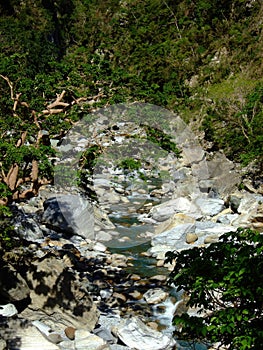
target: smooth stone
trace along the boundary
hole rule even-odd
[[[77,329],[75,333],[75,339],[74,341],[76,350],[110,350],[109,346],[108,346],[106,341],[94,334],[92,334],[84,329]]]
[[[164,282],[166,281],[168,277],[165,275],[156,275],[151,277],[150,276],[150,281]]]
[[[134,281],[136,281],[141,280],[141,276],[137,275],[138,274],[134,274],[130,276],[130,279]]]
[[[127,257],[123,255],[119,254],[115,253],[117,254],[112,254],[108,257],[107,262],[109,264],[113,267],[126,267],[127,265]]]
[[[94,245],[92,246],[92,250],[101,252],[105,252],[107,249],[107,248],[103,243],[99,242],[94,242]]]
[[[96,240],[106,242],[112,240],[112,237],[110,233],[108,232],[102,231],[100,231],[96,233],[95,236]]]
[[[4,305],[0,305],[0,315],[4,317],[11,317],[17,314],[18,312],[14,304],[9,303],[9,304]]]
[[[127,299],[123,294],[116,292],[114,292],[113,295],[113,297],[120,301],[125,303]]]
[[[166,335],[154,330],[146,325],[137,317],[133,317],[126,320],[117,326],[116,333],[123,343],[129,347],[138,350],[170,350],[174,348],[175,343],[174,339],[170,338]]]
[[[75,338],[75,333],[76,329],[73,327],[67,327],[65,330],[65,334],[70,340],[74,340]]]
[[[158,244],[149,249],[148,251],[150,255],[158,260],[162,261],[165,260],[166,257],[165,256],[166,252],[171,250],[173,249],[170,245],[166,245]]]
[[[256,215],[257,211],[258,208],[260,204],[258,204],[263,202],[263,197],[262,195],[246,193],[242,198],[240,202],[240,204],[237,210],[239,214],[248,214],[251,216],[252,216]]]
[[[154,330],[158,331],[158,323],[154,322],[149,322],[148,321],[147,326],[153,329]]]
[[[186,234],[191,232],[192,234],[195,230],[195,224],[191,223],[186,223],[188,224],[180,224],[175,227],[172,229],[161,233],[154,236],[151,241],[152,246],[161,245],[166,245],[171,247],[171,245],[175,249],[183,243],[185,242],[186,238]]]
[[[50,341],[55,344],[56,344],[62,341],[63,340],[60,334],[57,333],[52,330],[49,326],[42,322],[38,321],[33,321],[32,324],[34,326],[40,331],[43,336],[44,336]]]
[[[172,199],[168,201],[156,206],[152,208],[150,212],[150,216],[155,220],[159,222],[165,221],[165,220],[169,219],[172,215],[176,213],[193,214],[200,212],[200,210],[198,210],[197,206],[191,202],[186,198],[182,197],[177,197],[179,198]]]
[[[167,220],[158,225],[155,230],[155,234],[158,234],[163,232],[168,231],[181,224],[192,223],[196,222],[194,221],[196,220],[192,217],[182,213],[177,213],[175,214]]]
[[[138,300],[142,299],[143,295],[139,292],[135,290],[135,291],[129,293],[130,296],[135,299]]]
[[[59,344],[59,349],[62,350],[75,350],[75,346],[73,341],[69,340],[65,341],[64,341],[60,343]]]
[[[160,288],[154,288],[156,289],[151,289],[149,290],[145,293],[143,295],[144,298],[148,304],[156,304],[160,303],[165,300],[168,296],[168,293],[164,291]]]
[[[164,265],[164,260],[157,260],[156,266],[159,267],[163,267]]]
[[[108,343],[113,344],[117,342],[117,339],[112,335],[111,331],[107,327],[101,326],[99,327],[94,329],[93,332],[95,334],[106,341]]]
[[[203,214],[203,215],[210,216],[214,216],[220,213],[224,208],[224,201],[221,199],[200,197],[195,200],[195,203],[200,209]]]
[[[235,231],[236,229],[236,227],[231,225],[226,225],[218,223],[208,222],[210,221],[206,221],[204,222],[196,222],[196,228],[195,233],[198,235],[200,243],[202,243],[206,236],[213,235],[217,235],[219,236],[223,234],[228,232]]]
[[[187,233],[186,236],[186,243],[190,244],[193,243],[198,240],[198,235],[194,233]]]
[[[228,215],[223,215],[218,217],[217,222],[225,225],[230,225],[234,223],[234,221],[238,218],[238,214],[226,214]]]
[[[208,236],[204,239],[204,243],[206,244],[209,244],[218,242],[219,237],[217,236],[219,235],[210,235],[212,236]]]
[[[252,227],[253,229],[258,231],[261,232],[263,231],[263,223],[261,222],[254,222],[256,223],[252,223]]]

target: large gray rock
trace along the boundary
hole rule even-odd
[[[214,198],[213,198],[200,197],[195,200],[195,204],[199,207],[203,215],[208,216],[214,216],[220,213],[224,208],[224,202],[222,199]]]
[[[168,231],[181,224],[195,223],[195,219],[192,217],[182,213],[176,213],[167,220],[161,223],[157,226],[155,230],[155,234],[158,234],[163,232]]]
[[[195,224],[193,223],[188,223],[184,224],[180,224],[170,230],[162,232],[163,233],[158,234],[153,237],[151,242],[152,246],[160,245],[164,245],[172,247],[175,249],[179,248],[180,246],[186,242],[186,234],[189,233],[193,233],[195,230]]]
[[[241,181],[241,175],[236,168],[234,163],[226,158],[224,154],[220,152],[216,152],[213,158],[207,161],[209,172],[209,176],[213,183],[213,188],[217,190],[218,194],[223,197],[228,194],[232,192]]]
[[[172,199],[163,203],[152,208],[150,212],[150,216],[155,220],[159,222],[161,222],[167,220],[173,215],[176,213],[182,213],[187,214],[191,216],[196,217],[200,216],[200,211],[195,204],[192,203],[189,199],[182,197],[177,197],[179,198]]]
[[[15,229],[19,236],[20,236],[26,240],[32,242],[43,239],[44,237],[43,231],[42,231],[40,226],[37,222],[35,216],[30,214],[25,214],[22,212],[18,212],[14,219],[14,225]]]
[[[69,235],[78,235],[85,239],[94,239],[94,213],[93,208],[90,202],[77,195],[59,195],[59,196],[48,198],[44,203],[44,212],[42,218],[43,223],[55,230],[56,230]]]
[[[239,205],[237,210],[239,214],[248,214],[251,216],[255,215],[260,204],[261,203],[263,202],[263,196],[259,194],[256,194],[244,193],[242,197]]]
[[[116,332],[117,335],[121,340],[124,344],[133,349],[140,350],[165,350],[174,349],[175,341],[171,338],[145,325],[140,319],[136,317],[131,317],[133,318],[128,319],[117,327]]]

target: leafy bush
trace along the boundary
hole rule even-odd
[[[232,100],[224,98],[218,100],[214,100],[214,105],[208,108],[206,117],[204,118],[202,126],[206,134],[207,139],[214,142],[216,148],[221,148],[225,150],[227,156],[246,165],[256,159],[261,169],[263,166],[263,127],[263,115],[262,111],[263,103],[263,84],[259,83],[247,94],[241,91],[239,94],[236,94],[236,100]]]
[[[170,276],[170,283],[173,283],[187,294],[188,298],[187,307],[198,309],[198,315],[192,317],[187,313],[173,316],[176,327],[176,334],[180,339],[203,341],[211,344],[218,342],[232,350],[260,349],[263,343],[263,332],[262,327],[263,317],[263,234],[249,229],[239,229],[235,232],[230,232],[222,235],[218,243],[212,243],[209,247],[195,248],[179,252],[167,252],[167,262],[171,262],[176,258],[176,265]]]
[[[138,170],[140,169],[142,165],[140,160],[137,160],[133,158],[126,158],[124,159],[116,166],[127,171],[133,171]]]
[[[151,127],[147,125],[143,126],[146,132],[147,138],[150,141],[156,144],[164,150],[174,153],[177,158],[181,157],[181,150],[177,147],[176,143],[172,141],[172,137],[171,136],[156,128]]]
[[[20,240],[16,237],[15,239],[14,236],[14,228],[12,224],[11,225],[11,220],[13,216],[12,212],[10,208],[6,206],[0,205],[0,259],[1,257],[1,250],[5,251],[13,249],[16,246],[20,245]]]

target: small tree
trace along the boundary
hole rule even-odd
[[[222,235],[217,243],[214,243],[207,247],[195,248],[179,252],[167,252],[167,263],[176,260],[176,265],[170,276],[169,282],[175,284],[179,290],[184,290],[187,296],[187,306],[198,310],[196,316],[190,316],[187,312],[174,316],[175,332],[180,339],[201,341],[211,344],[218,343],[222,346],[228,346],[228,349],[237,350],[253,349],[258,350],[262,348],[263,340],[262,316],[263,304],[263,234],[249,229],[239,229],[235,232],[230,232]]]
[[[6,93],[1,99],[2,105],[0,112],[0,205],[4,206],[14,201],[27,199],[38,194],[40,187],[53,181],[53,167],[51,159],[55,156],[55,151],[51,146],[49,137],[54,137],[60,139],[79,117],[74,114],[74,108],[82,102],[88,99],[84,97],[76,98],[69,96],[66,101],[66,91],[64,90],[51,102],[46,102],[42,105],[43,99],[39,98],[40,111],[35,110],[28,102],[22,100],[24,96],[20,93],[15,92],[14,84],[9,78],[0,74],[0,83],[6,82],[9,88],[9,94]],[[5,92],[6,83],[1,91]]]

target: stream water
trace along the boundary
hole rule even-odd
[[[151,246],[151,238],[147,239],[147,233],[153,232],[153,225],[145,224],[141,223],[138,219],[138,213],[132,211],[130,214],[129,209],[132,205],[125,205],[124,204],[111,206],[111,213],[109,216],[115,225],[119,235],[118,237],[112,240],[107,244],[109,249],[113,253],[119,253],[128,257],[132,264],[125,269],[132,274],[137,274],[143,278],[149,278],[156,275],[169,275],[167,268],[156,266],[156,259],[148,256],[145,254]],[[164,301],[152,307],[152,320],[157,321],[163,333],[169,335],[173,334],[174,330],[173,322],[173,317],[176,309],[181,300],[182,293],[177,291],[175,287],[162,286],[169,294],[168,298]],[[177,349],[182,350],[207,350],[206,345],[190,342],[192,343],[177,340]],[[138,207],[140,202],[149,203],[153,206],[161,202],[158,199],[149,197],[147,198],[136,195],[135,197],[129,197],[130,203],[136,203]]]

